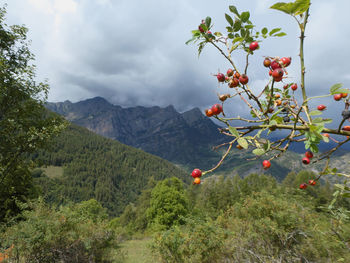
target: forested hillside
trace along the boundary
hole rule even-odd
[[[72,124],[56,138],[51,143],[48,149],[39,151],[32,157],[39,162],[42,169],[34,171],[35,180],[42,191],[46,200],[52,203],[62,203],[69,200],[77,202],[94,198],[99,201],[102,205],[108,209],[110,215],[118,215],[128,203],[134,201],[141,191],[147,184],[150,179],[159,180],[174,176],[184,181],[189,179],[185,172],[171,163],[158,157],[110,139],[94,134],[86,129]],[[54,169],[44,169],[48,166]],[[57,172],[52,173],[53,170]]]

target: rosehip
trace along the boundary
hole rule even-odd
[[[309,158],[309,159],[313,158],[313,153],[310,151],[306,151],[305,153],[305,157]]]
[[[200,184],[201,183],[201,179],[198,177],[197,176],[194,180],[193,184]]]
[[[309,185],[314,186],[316,183],[316,181],[311,179],[307,182],[309,182]]]
[[[273,69],[272,76],[274,79],[282,77],[284,73],[282,69],[280,68],[278,68],[274,70]]]
[[[331,136],[327,133],[323,133],[325,134],[321,134],[325,137],[329,137],[328,138]]]
[[[234,76],[238,79],[239,79],[240,75],[241,77],[240,73],[236,72]]]
[[[283,57],[279,60],[281,61],[283,66],[286,67],[290,65],[291,61],[291,57]]]
[[[275,102],[277,106],[280,106],[282,103],[282,101],[280,100],[276,100]]]
[[[229,83],[229,87],[231,88],[236,87],[239,85],[239,80],[238,79],[234,77]]]
[[[320,105],[318,105],[317,108],[319,111],[322,111],[326,109],[326,106],[322,104]]]
[[[345,98],[348,96],[348,93],[341,93],[342,97]]]
[[[303,164],[308,165],[310,163],[310,159],[306,157],[302,158],[302,160]]]
[[[193,170],[191,174],[191,175],[193,178],[197,178],[202,176],[202,174],[201,170],[196,168],[196,169]]]
[[[249,47],[250,50],[253,51],[257,49],[258,47],[259,49],[259,45],[257,41],[255,41],[251,43]]]
[[[342,94],[335,94],[334,96],[334,100],[338,101],[342,99]]]
[[[297,90],[298,87],[296,83],[295,83],[291,85],[291,89],[294,91]]]
[[[306,189],[307,188],[307,184],[305,183],[301,184],[300,184],[299,188],[302,189]]]
[[[243,74],[242,74],[239,78],[240,83],[243,85],[247,84],[249,80],[247,75]]]
[[[271,63],[271,60],[267,58],[265,58],[264,62],[263,60],[263,65],[266,67],[270,67]]]
[[[224,101],[230,96],[226,94],[221,95],[219,97],[220,101]]]
[[[279,99],[280,98],[280,94],[276,94],[273,96],[277,99]]]
[[[269,76],[272,76],[272,70],[269,71]]]
[[[229,69],[227,70],[227,74],[230,78],[232,76],[234,72],[233,69]]]
[[[213,116],[213,112],[212,109],[207,109],[206,108],[205,113],[207,117],[212,117]]]
[[[281,65],[279,64],[280,63],[275,60],[274,59],[271,63],[271,67],[273,71],[274,70],[278,68],[281,68]]]
[[[223,73],[219,73],[216,75],[219,82],[224,82],[225,80],[225,75]]]
[[[345,131],[350,131],[350,126],[345,126],[341,129]]]
[[[199,31],[202,33],[204,33],[204,29],[200,26],[202,25],[198,26]]]
[[[271,167],[271,164],[269,160],[264,160],[262,163],[263,167],[265,170]]]
[[[220,104],[217,104],[213,105],[211,109],[213,113],[213,115],[217,115],[221,113],[223,110],[222,105]]]
[[[285,90],[289,88],[289,84],[287,84],[283,86],[283,90],[284,88]]]

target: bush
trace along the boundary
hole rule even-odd
[[[42,263],[49,262],[112,262],[113,258],[117,259],[121,259],[121,255],[112,255],[118,248],[114,233],[107,226],[108,222],[105,219],[107,215],[106,212],[97,201],[92,200],[69,206],[59,208],[57,211],[47,206],[40,200],[31,204],[31,210],[22,213],[24,220],[6,229],[1,239],[1,245],[8,247],[14,245],[10,258],[14,262],[38,262]]]

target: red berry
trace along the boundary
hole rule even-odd
[[[213,113],[213,115],[217,115],[221,113],[223,110],[222,105],[220,104],[217,104],[213,105],[211,109]]]
[[[302,189],[306,189],[307,188],[307,184],[305,183],[301,184],[300,184],[299,188]]]
[[[228,76],[225,76],[225,80],[227,83],[230,79]]]
[[[234,77],[229,83],[229,87],[231,88],[236,87],[239,85],[239,80],[238,79]]]
[[[207,109],[206,108],[205,113],[207,117],[212,117],[213,116],[213,112],[212,109]]]
[[[345,98],[348,96],[348,93],[341,93],[342,97]]]
[[[307,157],[306,157],[302,158],[302,160],[303,164],[308,165],[310,163],[310,159]]]
[[[227,70],[227,74],[230,78],[232,76],[234,72],[233,69],[229,69]]]
[[[287,84],[283,86],[284,89],[288,89],[289,88],[289,84]]]
[[[278,68],[281,68],[281,65],[275,60],[274,59],[271,63],[271,67],[273,71],[274,70]]]
[[[194,180],[193,184],[200,184],[201,182],[200,178],[199,177],[195,177],[197,178],[194,178]]]
[[[314,186],[316,183],[316,181],[311,179],[308,181],[309,185],[310,185]]]
[[[271,164],[269,160],[264,160],[262,163],[263,167],[265,170],[271,167]]]
[[[265,58],[264,62],[263,60],[263,65],[266,67],[270,67],[271,63],[271,60],[267,58]]]
[[[240,83],[244,85],[248,83],[249,80],[247,75],[243,74],[239,77],[239,79]]]
[[[320,105],[318,105],[317,108],[319,111],[322,111],[326,109],[326,106],[322,104]]]
[[[249,47],[250,50],[253,51],[257,49],[258,47],[259,49],[259,45],[257,41],[255,41],[251,43]]]
[[[219,82],[224,82],[225,80],[225,75],[223,73],[219,73],[216,75]]]
[[[342,94],[335,94],[334,96],[334,100],[338,101],[342,99]]]
[[[297,90],[298,87],[296,83],[295,83],[291,85],[291,89],[294,91]]]
[[[201,170],[196,168],[196,169],[193,170],[191,176],[194,178],[201,177],[202,175],[202,174]]]
[[[345,126],[341,129],[345,131],[350,131],[350,126]]]
[[[291,57],[282,57],[280,60],[283,66],[286,67],[290,65],[291,61]]]
[[[310,151],[306,151],[305,153],[305,157],[308,157],[306,158],[312,159],[313,157],[313,153]]]
[[[269,70],[269,76],[272,76],[272,70]]]
[[[198,26],[199,31],[202,33],[204,33],[204,29],[200,26],[202,25]]]
[[[282,77],[284,73],[282,69],[280,68],[278,68],[274,70],[273,69],[272,76],[275,80],[278,79],[282,78]]]

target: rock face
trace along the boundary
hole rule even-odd
[[[56,103],[48,103],[47,108],[62,115],[68,120],[78,125],[85,127],[94,132],[103,136],[117,140],[125,144],[139,148],[143,150],[171,161],[179,163],[183,165],[197,163],[193,160],[201,160],[202,154],[206,154],[207,148],[223,141],[226,138],[217,131],[219,127],[208,118],[204,116],[198,107],[183,113],[179,113],[171,105],[164,108],[156,107],[138,107],[124,108],[112,104],[100,97],[90,99],[74,103],[68,101]]]

